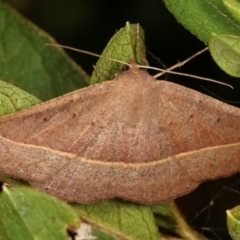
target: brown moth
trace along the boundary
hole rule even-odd
[[[156,80],[145,71],[141,70],[135,62],[131,62],[129,70],[120,74],[113,80],[78,90],[39,105],[0,118],[0,173],[16,178],[24,179],[35,187],[71,202],[89,203],[118,197],[123,199],[146,204],[161,202],[181,196],[195,189],[201,182],[211,179],[228,176],[240,171],[240,110],[203,94],[170,82]]]

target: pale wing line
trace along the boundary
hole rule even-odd
[[[109,95],[107,99],[105,102],[99,109],[100,110],[96,112],[96,115],[98,115],[98,112],[105,111],[105,109],[111,109],[111,107],[110,106],[114,104],[114,98],[111,97],[111,94],[109,98]],[[92,148],[96,151],[92,152],[92,156],[94,156],[96,152],[100,150],[101,152],[100,148],[103,149],[104,147],[104,145],[107,140],[109,135],[107,133],[103,140],[102,137],[100,143],[102,144],[98,145],[100,140],[98,138],[97,140],[94,144],[99,146],[97,147]],[[104,121],[106,121],[106,125],[109,126],[109,124],[113,125],[113,121],[111,121],[112,117],[114,113],[114,111],[112,111],[110,115],[109,113],[105,119],[104,117]],[[100,182],[98,182],[98,189],[100,190],[102,189],[102,185],[106,184],[105,183],[103,180],[100,187]],[[97,172],[95,172],[95,176],[92,177],[94,178],[97,174]],[[92,182],[92,185],[94,185],[97,183]],[[99,190],[97,194],[98,196],[99,192]],[[109,101],[110,99],[110,103]],[[109,131],[108,132],[109,134]],[[92,189],[92,186],[91,187]]]
[[[161,106],[164,105],[165,105],[165,109],[169,109],[168,106],[170,106],[173,110],[173,108],[169,102],[170,101],[166,101],[166,99],[161,95],[159,95],[159,98],[162,100],[158,102],[158,106],[159,106],[161,110]],[[161,132],[162,137],[164,135],[165,140],[166,138],[165,143],[165,145],[169,146],[168,147],[168,151],[170,147],[170,145],[169,143],[171,142],[169,134],[165,135],[167,134],[162,134]],[[161,116],[164,116],[164,119],[167,120],[166,113],[163,111],[161,111]],[[171,148],[170,150],[172,150]]]
[[[110,104],[114,103],[113,98],[112,98],[108,96],[108,97],[104,99],[108,99],[103,103],[99,105],[100,107],[95,112],[93,116],[92,114],[92,119],[96,118],[96,116],[99,116],[99,112],[105,112],[105,110],[103,110],[108,108]],[[74,142],[69,149],[71,149],[81,138],[87,131],[91,126],[89,123],[88,127],[85,132],[80,135]],[[105,143],[107,140],[108,135],[106,134],[107,135],[103,138],[101,138],[101,146],[103,147]],[[100,146],[99,144],[98,148],[94,147],[92,148],[97,150],[94,151],[96,152],[92,152],[92,156],[93,155],[99,150]],[[109,114],[105,120],[107,121],[107,119],[111,119],[112,117],[113,111],[111,115]],[[96,142],[95,140],[95,144],[98,144],[100,140],[97,140]],[[76,155],[75,158],[79,157],[79,155]],[[111,103],[109,103],[109,98],[111,101]],[[94,176],[93,177],[94,179]],[[99,188],[100,190],[100,187]]]
[[[151,186],[155,186],[158,188],[162,185],[159,183],[164,181],[163,180],[164,176],[160,174],[160,177],[158,174],[154,173],[154,176],[151,176],[150,179],[150,184]],[[150,106],[150,110],[147,110],[154,113],[152,114],[160,113],[160,114],[156,116],[160,116],[161,114],[161,108],[159,108],[161,104],[160,102],[163,101],[163,98],[161,94],[159,94],[160,91],[158,91],[158,92],[159,102],[158,100],[157,104],[152,104],[152,106]],[[156,129],[152,128],[153,129],[150,129],[150,140],[152,136],[151,135],[154,134],[155,134],[153,137],[153,140],[155,136],[156,145],[154,146],[158,149],[155,151],[160,152],[160,145],[158,139],[158,132],[156,135]],[[146,197],[147,190],[145,186],[144,196],[145,195]],[[158,118],[157,125],[157,130],[159,127],[159,120]],[[159,198],[160,191],[158,191],[157,195]],[[145,143],[146,145],[146,139],[144,139]],[[152,192],[151,193],[152,195]]]
[[[25,172],[22,170],[26,168],[30,165],[33,164],[35,165],[42,162],[43,161],[37,160],[39,161],[31,161],[24,164],[23,167],[19,167],[19,166],[20,161],[18,162],[14,162],[16,164],[14,165],[20,168],[19,169],[18,172],[12,175],[15,177],[21,172]],[[0,140],[1,138],[6,139],[8,140],[6,141],[12,142],[17,145],[24,146],[26,145],[31,147],[32,148],[37,148],[41,147],[39,146],[36,147],[35,145],[27,144],[23,144],[16,142],[13,141],[6,138],[0,136]],[[31,175],[31,179],[28,180],[31,181],[36,181],[34,180],[33,180],[35,175],[37,174],[37,171],[32,174]],[[5,165],[3,169],[9,168],[7,167],[11,164],[13,164],[12,160],[10,163],[9,161],[9,163]],[[69,164],[69,162],[67,162],[58,169],[62,169],[67,164]],[[47,147],[42,147],[45,148],[49,150]]]
[[[199,140],[200,138],[200,137],[197,130],[196,131],[196,127],[194,127],[194,131],[196,135],[198,138]],[[191,177],[188,173],[188,171],[187,171],[183,168],[181,166],[183,165],[181,164],[180,162],[178,167],[180,167],[183,169],[189,177]],[[218,134],[216,134],[217,136],[221,137],[223,137]],[[180,105],[181,111],[183,111],[183,109],[181,107]],[[169,106],[171,106],[171,109],[173,107],[173,105],[172,107],[170,103]],[[198,149],[200,150],[204,148],[202,148],[202,147]],[[170,173],[172,176],[171,170],[170,168]],[[189,184],[188,182],[188,186],[189,188]],[[201,142],[200,140],[199,142]],[[190,179],[192,178],[190,178],[188,178]]]
[[[194,125],[193,128],[194,128],[195,136],[198,138],[198,142],[201,143],[201,139],[199,133],[196,128],[195,126],[197,125]],[[179,167],[188,175],[188,179],[191,179],[192,178],[186,170],[185,168],[182,168],[182,165],[179,161],[178,166]],[[180,107],[180,111],[184,111],[184,110],[181,106],[183,105],[178,106],[179,109]],[[200,150],[204,148],[200,147],[199,149],[194,149],[196,150]],[[178,94],[177,97],[177,98],[179,102]],[[169,106],[173,107],[170,103]],[[189,180],[188,182],[188,188],[189,186]],[[180,100],[182,101],[182,97]],[[196,122],[196,118],[194,118],[195,120]],[[171,173],[171,168],[170,171]],[[175,96],[176,98],[176,95]],[[176,109],[176,106],[175,107]],[[172,176],[172,173],[171,174]]]
[[[169,159],[173,159],[171,157],[167,157],[163,159],[155,160],[150,162],[140,163],[126,163],[122,161],[120,162],[104,162],[100,160],[93,159],[89,159],[82,157],[80,157],[80,160],[87,163],[91,162],[95,164],[111,166],[118,166],[127,165],[131,167],[132,166],[136,165],[149,166],[153,166],[159,163],[165,162],[171,160]],[[9,139],[0,136],[0,140],[11,143],[11,144],[25,147],[42,149],[45,150],[53,152],[53,154],[57,153],[55,154],[61,155],[67,157],[71,159],[75,157],[79,157],[75,154],[64,152],[62,152],[58,150],[50,149],[47,147],[41,146],[37,146],[30,144],[19,143]],[[200,149],[199,150],[200,152],[203,151],[219,149],[226,147],[230,147],[239,146],[240,148],[240,143],[238,142],[236,143],[226,144],[217,146],[213,146]],[[185,156],[196,152],[195,150],[187,152],[181,153],[175,155],[176,158],[183,157]]]
[[[144,168],[150,168],[158,166],[159,167],[166,162],[170,160],[173,160],[169,157],[164,159],[157,160],[152,162],[139,164],[127,164],[123,162],[112,163],[110,162],[102,162],[98,160],[91,160],[81,157],[80,158],[75,160],[79,161],[79,165],[81,162],[83,163],[100,165],[102,167],[106,166],[107,167],[112,167],[117,168],[125,166],[133,169],[140,165]],[[69,162],[77,155],[66,153],[64,153],[60,151],[55,150],[51,150],[45,147],[35,147],[37,146],[17,143],[11,140],[5,139],[1,137],[4,141],[10,143],[11,145],[14,144],[20,146],[24,146],[27,148],[33,148],[28,150],[34,151],[37,148],[37,149],[41,149],[47,151],[50,155],[49,151],[53,153],[54,154],[56,154],[65,158],[67,157]],[[220,149],[226,148],[227,149],[233,147],[236,151],[240,152],[240,143],[235,143],[237,144],[230,144],[221,146],[213,147],[209,147],[201,150],[202,154],[203,154],[214,151],[217,152],[219,148]],[[195,150],[190,152],[178,154],[175,156],[177,160],[183,159],[187,156],[188,157],[192,154],[196,154]],[[238,169],[236,169],[236,171],[231,171],[230,173],[234,174]],[[207,180],[205,179],[201,179],[199,183],[204,180]],[[208,179],[212,179],[210,175]],[[226,174],[223,176],[227,176]],[[217,176],[213,177],[216,178]],[[24,179],[28,180],[27,178]]]
[[[180,111],[179,110],[179,106],[175,105],[174,104],[169,98],[165,99],[161,96],[160,97],[162,101],[161,101],[162,103],[160,104],[165,105],[165,109],[168,109],[169,112],[174,111],[174,112],[178,111],[178,112],[182,111],[184,110],[180,108]],[[176,156],[169,156],[169,159],[172,158],[171,163],[170,161],[169,172],[170,176],[174,176],[173,175],[171,164],[172,164],[175,157]],[[169,141],[169,140],[171,136],[168,135],[168,138],[167,135],[165,135],[165,139],[167,136],[168,140],[168,143],[172,141]],[[172,177],[170,179],[171,182],[171,186],[174,187]],[[162,110],[162,115],[166,116],[165,117],[165,120],[166,118],[167,120],[166,115]],[[178,167],[182,168],[181,165],[182,167],[181,162],[179,167],[179,162],[177,167],[180,168]],[[186,174],[188,174],[189,177],[188,171],[187,173],[186,169],[183,169]],[[170,144],[169,143],[168,146],[168,150],[170,146]],[[167,93],[169,92],[165,90],[165,93]],[[182,144],[178,145],[181,146],[181,145]],[[178,156],[178,155],[179,154],[175,155]],[[168,95],[169,97],[169,94]],[[189,187],[189,184],[188,185]]]
[[[165,101],[170,99],[163,99],[165,98],[161,95],[159,96],[161,100],[162,101],[158,101],[161,102],[161,105],[165,105],[164,108],[164,109],[168,109],[168,112],[170,112],[170,108],[171,109],[175,110],[174,109],[172,105],[171,103],[170,105],[170,101]],[[165,131],[165,134],[162,134],[166,140],[167,137],[167,141],[165,140],[165,143],[169,143],[166,145],[168,145],[168,151],[169,149],[171,150],[172,153],[172,148],[170,149],[170,147],[172,145],[168,144],[171,142],[170,139],[171,136],[168,133],[167,136]],[[174,157],[168,154],[168,158],[167,156],[166,160],[171,161],[169,167],[169,171],[171,177],[172,175],[171,164],[173,161],[172,157]],[[167,120],[167,117],[165,112],[163,111],[161,111],[161,114],[164,115],[164,119]],[[171,187],[175,186],[174,185],[172,177],[170,179]]]
[[[158,91],[158,94],[159,100],[156,105],[151,106],[153,111],[153,114],[156,114],[157,112],[161,112],[159,115],[164,115],[162,114],[161,107],[163,101],[164,103],[164,99],[162,95],[161,96],[161,91]],[[162,184],[164,181],[164,176],[162,175],[158,177],[159,181],[157,181],[157,184],[153,182],[156,182],[156,178],[155,180],[154,177],[151,177],[151,185],[154,186],[154,183],[157,188],[159,188],[159,186],[163,186],[165,190],[165,183],[164,185]],[[160,152],[160,156],[161,154],[160,149],[160,145],[158,139],[158,133],[157,135],[155,130],[154,133],[156,137],[156,143],[157,151]],[[159,119],[157,122],[157,128],[159,128]],[[157,196],[159,197],[159,190]],[[164,116],[165,118],[166,120],[166,116]],[[152,191],[154,192],[154,188]],[[157,81],[156,83],[158,83]]]
[[[179,112],[184,112],[184,108],[182,106],[184,105],[180,104],[182,105],[177,105],[169,104],[169,105],[173,110],[173,111],[177,110]],[[182,167],[182,166],[181,162],[177,162],[177,167],[182,169],[188,177],[188,179],[191,179],[191,175],[190,177],[188,170],[187,172],[186,169]],[[195,125],[194,127],[194,131],[197,137],[200,138],[200,137],[197,130],[196,129]],[[182,98],[177,97],[180,95],[176,95],[174,96],[179,102],[179,98],[182,102]],[[175,156],[169,156],[173,158],[172,161],[177,156],[177,158],[179,154],[178,154]],[[198,150],[196,149],[192,151],[193,153],[191,154],[195,154],[195,151]],[[189,187],[189,181],[187,181],[187,187]],[[179,146],[183,147],[182,146],[181,143],[179,141]],[[170,168],[170,173],[172,177],[171,167]],[[171,96],[171,93],[170,95],[168,94],[168,96]],[[198,149],[199,151],[201,148]],[[173,186],[173,181],[172,184]],[[165,92],[167,93],[169,92]],[[189,126],[188,127],[189,129]],[[182,149],[183,151],[183,148]]]

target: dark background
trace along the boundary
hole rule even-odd
[[[187,58],[196,52],[204,48],[205,45],[193,35],[181,26],[166,8],[161,0],[115,1],[91,0],[23,0],[10,0],[6,1],[28,18],[55,38],[58,43],[94,52],[100,54],[109,40],[117,30],[124,26],[127,20],[131,23],[139,23],[145,29],[146,42],[147,50],[151,52],[164,63],[168,67]],[[227,232],[225,221],[226,216],[225,210],[239,204],[240,196],[239,191],[239,175],[236,175],[223,181],[215,181],[201,185],[199,189],[193,193],[179,199],[178,203],[183,213],[187,218],[192,226],[196,228],[198,231],[203,232],[211,239],[230,239]],[[219,99],[238,106],[240,101],[239,92],[240,92],[239,79],[230,77],[221,71],[211,58],[209,52],[207,52],[196,58],[181,68],[180,71],[211,78],[232,84],[235,90],[215,84],[188,78],[182,78],[170,75],[169,79],[184,85],[201,91]],[[81,65],[90,75],[92,71],[92,65],[96,63],[96,58],[76,53],[68,52],[80,66]],[[149,62],[154,62],[150,57]]]
[[[123,0],[119,2],[96,0],[60,0],[62,1],[53,0],[49,1],[45,0],[5,0],[10,3],[28,18],[55,38],[59,43],[97,53],[101,53],[108,41],[114,34],[118,30],[125,25],[126,21],[133,23],[140,23],[145,30],[147,50],[151,52],[162,61],[168,67],[176,63],[185,59],[200,50],[204,48],[205,45],[193,35],[181,26],[166,8],[161,0],[147,0],[131,1]],[[232,84],[237,89],[239,80],[234,78],[230,78],[219,69],[211,58],[209,53],[207,52],[193,60],[180,69],[181,71],[198,75],[212,78]],[[184,78],[180,78],[183,84],[197,89],[200,85],[200,90],[210,92],[212,94],[227,101],[238,101],[238,92],[216,84],[208,83],[194,79]],[[96,58],[83,55],[78,53],[68,52],[90,75],[92,71],[92,65],[96,62]],[[178,81],[178,78],[173,77],[174,81]],[[202,87],[208,89],[203,90]]]

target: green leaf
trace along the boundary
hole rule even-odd
[[[142,28],[137,24],[131,24],[127,22],[125,27],[121,29],[111,38],[103,52],[101,55],[108,58],[120,60],[128,63],[131,58],[140,64],[146,65],[147,61],[146,60],[145,46],[144,37],[144,32]],[[115,74],[122,72],[123,64],[110,60],[104,58],[100,58],[96,65],[96,70],[94,70],[90,80],[90,84],[100,83],[104,81],[109,80],[114,77]]]
[[[237,206],[230,210],[228,210],[226,211],[227,215],[227,224],[229,232],[230,235],[233,240],[239,240],[240,238],[240,206]]]
[[[130,202],[118,200],[108,200],[97,203],[89,204],[85,205],[77,204],[71,204],[74,208],[79,214],[84,221],[87,222],[93,226],[106,231],[110,233],[114,236],[119,239],[154,240],[159,238],[158,230],[156,226],[154,217],[150,207],[146,205],[135,204]]]
[[[46,43],[55,43],[55,41],[47,34],[22,17],[17,13],[1,1],[0,2],[0,64],[1,68],[0,75],[0,79],[11,82],[30,93],[32,93],[42,100],[46,100],[55,97],[82,87],[87,85],[86,82],[88,77],[86,75],[63,51],[64,50],[55,47],[45,46]]]
[[[187,224],[177,208],[174,202],[172,201],[160,204],[150,205],[145,205],[119,200],[107,200],[102,202],[85,205],[77,204],[71,204],[80,216],[82,220],[90,224],[94,227],[107,232],[117,239],[131,239],[135,240],[148,239],[153,239],[163,240],[176,239],[157,232],[157,226],[181,237],[186,240],[206,240],[206,238],[200,234],[196,232],[189,226]]]
[[[113,237],[106,233],[95,228],[92,228],[92,235],[97,237],[95,238],[98,240],[115,240],[117,239]]]
[[[213,34],[213,35],[209,42],[209,49],[213,58],[215,61],[220,67],[222,69],[227,73],[232,76],[236,77],[240,77],[240,37],[236,36],[224,35],[219,35]]]
[[[0,195],[0,239],[8,240],[19,239],[29,239],[27,240],[35,239],[42,240],[49,239],[68,240],[66,231],[68,226],[71,228],[79,226],[79,219],[76,213],[65,203],[53,197],[35,190],[25,187],[16,187],[8,188],[4,187],[3,191]]]
[[[223,3],[228,10],[236,20],[240,22],[240,2],[239,2],[235,0],[222,0]]]
[[[220,0],[163,0],[168,8],[173,14],[180,23],[187,29],[195,35],[201,40],[206,43],[208,42],[210,38],[212,33],[220,34],[235,35],[240,36],[240,25],[238,20],[236,20],[236,13],[233,17],[231,12],[229,10],[229,6],[227,9],[225,4]]]
[[[0,116],[12,113],[13,112],[35,105],[41,102],[39,99],[23,90],[22,90],[15,86],[9,83],[0,80]]]
[[[208,240],[203,236],[195,231],[188,225],[179,211],[174,201],[170,201],[165,203],[152,205],[151,208],[155,215],[155,217],[157,224],[161,229],[165,229],[178,235],[182,237],[183,239],[188,240]]]

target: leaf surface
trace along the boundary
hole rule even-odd
[[[83,220],[89,223],[94,226],[97,226],[101,229],[110,232],[114,236],[120,239],[149,240],[154,240],[159,239],[158,229],[156,228],[154,217],[150,207],[145,205],[136,204],[119,200],[113,200],[109,201],[107,200],[99,203],[89,204],[85,205],[77,204],[72,204]]]
[[[0,80],[0,116],[12,113],[13,112],[35,105],[41,102],[39,99],[23,90],[20,89],[9,83]]]
[[[209,49],[213,58],[217,63],[225,72],[234,77],[240,77],[240,37],[236,36],[226,35],[221,35],[213,34],[209,42]]]
[[[110,40],[101,55],[108,58],[120,60],[128,63],[130,59],[134,60],[140,64],[145,65],[147,64],[145,49],[144,32],[140,25],[136,24],[131,24],[127,22],[125,27],[119,30]],[[96,69],[94,70],[90,80],[90,84],[100,83],[107,80],[111,80],[115,75],[122,72],[123,64],[121,63],[110,60],[104,58],[100,58],[96,65]]]
[[[239,240],[240,238],[240,206],[237,206],[230,210],[227,210],[227,224],[230,236],[231,236],[233,240]]]
[[[221,34],[233,35],[240,36],[240,23],[233,15],[229,10],[230,7],[226,8],[226,3],[231,1],[225,1],[225,5],[222,0],[167,0],[163,0],[167,7],[181,24],[187,29],[195,35],[201,40],[206,43],[208,43],[212,33]]]
[[[55,43],[55,40],[47,34],[22,17],[0,0],[0,7],[1,11],[0,20],[0,64],[1,68],[0,75],[0,79],[13,83],[19,87],[36,96],[42,100],[46,100],[55,97],[82,87],[87,86],[86,82],[88,78],[84,71],[78,66],[66,55],[62,49],[53,47],[45,46],[46,43]]]
[[[4,187],[0,195],[0,239],[8,240],[19,239],[37,239],[41,240],[50,239],[67,240],[67,227],[71,228],[79,226],[79,219],[76,213],[65,203],[53,197],[39,191],[24,187],[16,187],[8,188]]]

